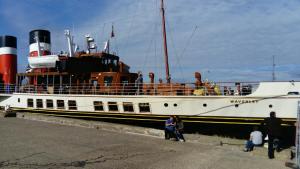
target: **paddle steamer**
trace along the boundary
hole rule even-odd
[[[296,120],[300,89],[300,82],[290,81],[285,82],[235,83],[211,83],[202,81],[200,73],[195,72],[195,83],[172,83],[169,73],[168,55],[165,26],[164,7],[162,0],[161,8],[166,72],[166,80],[155,83],[155,73],[149,73],[150,83],[143,82],[141,72],[135,73],[130,72],[130,67],[121,61],[117,55],[109,50],[109,41],[101,52],[95,49],[94,39],[88,35],[85,37],[87,49],[83,51],[77,51],[73,42],[73,38],[68,30],[64,33],[68,40],[69,51],[54,55],[51,51],[51,36],[49,30],[34,30],[29,33],[29,55],[28,59],[29,69],[24,73],[17,73],[17,39],[12,36],[0,36],[0,43],[0,90],[0,107],[10,106],[14,111],[35,113],[54,116],[90,119],[112,119],[127,120],[160,121],[165,119],[170,115],[180,115],[186,122],[201,123],[209,123],[251,125],[259,124],[271,111],[275,111],[278,117],[283,118],[285,125],[292,125]]]

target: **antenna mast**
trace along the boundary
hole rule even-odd
[[[272,68],[273,66],[272,75],[272,81],[275,81],[276,80],[275,75],[275,65],[276,67],[275,62],[275,56],[273,55],[272,57],[273,61]]]
[[[170,83],[171,78],[169,72],[168,54],[167,43],[166,32],[165,17],[164,1],[165,0],[161,0],[161,5],[162,21],[162,29],[163,35],[164,49],[165,63],[166,73],[166,77],[167,83]]]

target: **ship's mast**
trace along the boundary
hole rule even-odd
[[[168,54],[167,43],[166,32],[165,17],[164,1],[165,0],[161,0],[161,5],[162,21],[162,29],[163,35],[164,49],[165,63],[166,73],[166,77],[167,83],[170,83],[171,78],[169,72]]]

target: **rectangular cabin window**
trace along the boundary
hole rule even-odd
[[[139,103],[139,109],[141,113],[143,113],[150,112],[150,104],[148,103]]]
[[[72,100],[69,100],[68,103],[69,110],[77,110],[77,108],[76,101]]]
[[[57,109],[65,109],[65,107],[64,100],[57,100]]]
[[[117,102],[108,102],[108,105],[109,111],[118,111],[118,107]]]
[[[53,108],[54,107],[53,102],[53,100],[47,99],[46,102],[46,107],[49,108]]]
[[[103,104],[103,102],[101,101],[94,101],[94,110],[97,111],[104,111]]]
[[[43,100],[41,99],[37,99],[36,102],[36,107],[39,108],[43,108]]]
[[[124,102],[123,105],[124,112],[134,112],[133,103],[131,102]]]
[[[27,99],[27,107],[34,107],[33,99]]]
[[[104,86],[112,86],[113,77],[111,76],[104,76]]]

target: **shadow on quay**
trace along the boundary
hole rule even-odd
[[[212,136],[217,136],[233,138],[240,139],[249,139],[249,135],[253,130],[254,125],[223,124],[198,123],[193,123],[185,122],[184,125],[184,132],[188,134],[200,134]],[[93,121],[102,121],[112,123],[123,124],[142,127],[151,128],[162,130],[164,130],[165,121],[141,121],[114,119],[102,119],[92,120],[89,118],[79,118],[81,119]],[[283,147],[289,147],[294,145],[295,143],[295,134],[296,130],[294,126],[283,126],[283,132],[284,134],[282,138],[283,138]],[[263,126],[259,126],[259,130],[265,133],[265,129]]]

